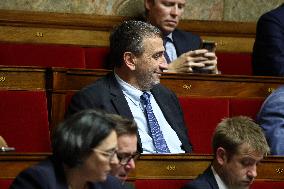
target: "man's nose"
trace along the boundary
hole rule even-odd
[[[164,55],[163,58],[160,63],[159,66],[161,70],[167,70],[168,68],[168,64],[166,59]]]
[[[116,153],[113,157],[112,159],[111,157],[110,164],[113,165],[118,165],[119,161]]]
[[[132,158],[125,166],[125,168],[131,170],[135,169],[135,162]]]
[[[248,171],[248,176],[251,178],[255,178],[257,175],[257,165],[255,165],[251,166],[251,167]]]
[[[172,7],[171,10],[171,15],[178,16],[179,14],[179,12],[178,5],[176,5]]]

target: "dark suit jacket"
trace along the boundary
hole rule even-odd
[[[265,134],[268,143],[270,147],[271,153],[273,155],[284,155],[284,86],[281,86],[268,97],[263,104],[259,112],[257,117],[257,121],[262,128]]]
[[[215,179],[215,178],[211,169],[211,167],[210,167],[205,170],[205,171],[202,175],[198,176],[198,178],[186,184],[182,189],[219,189],[217,182]]]
[[[284,76],[284,16],[284,3],[283,5],[261,16],[257,24],[256,37],[253,49],[253,55],[252,59],[253,71],[254,75],[275,76]]]
[[[68,189],[68,187],[65,176],[63,170],[63,166],[56,161],[52,156],[46,160],[22,172],[16,177],[14,181],[10,187],[10,189]],[[120,181],[116,178],[109,175],[105,182],[89,183],[90,189],[121,189],[123,188]]]
[[[184,53],[189,51],[199,49],[201,45],[201,38],[197,35],[191,34],[193,33],[183,31],[176,29],[175,29],[172,34],[173,38],[173,42],[176,49],[177,55],[178,56],[179,56]]]
[[[121,89],[113,73],[112,73],[98,80],[94,83],[84,88],[73,96],[69,105],[66,115],[67,116],[84,109],[100,109],[104,110],[109,113],[118,114],[129,119],[133,119],[133,116],[127,102]],[[191,152],[191,146],[188,138],[182,111],[177,98],[175,94],[171,91],[162,85],[158,83],[151,91],[154,97],[162,111],[166,119],[173,129],[177,134],[182,143],[182,148],[187,152]],[[138,136],[138,150],[142,153],[142,147],[139,135]]]

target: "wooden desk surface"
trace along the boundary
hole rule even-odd
[[[136,170],[131,174],[130,179],[194,179],[206,169],[210,164],[213,158],[213,155],[197,155],[182,154],[178,155],[142,155],[136,163]],[[257,179],[259,180],[284,181],[284,156],[269,156],[262,160],[257,169],[258,173]]]
[[[206,169],[210,164],[213,158],[212,155],[197,155],[181,154],[177,155],[171,154],[173,155],[142,155],[136,162],[136,167],[135,171],[130,174],[129,180],[144,179],[194,179]],[[35,154],[23,153],[22,154],[16,153],[12,153],[2,152],[0,155],[0,179],[14,178],[19,172],[28,167],[35,164],[40,161],[44,160],[50,153]],[[260,180],[280,181],[284,181],[284,156],[270,156],[261,161],[258,167],[258,174],[257,179]]]
[[[284,84],[284,78],[278,77],[250,76],[231,75],[189,74],[184,74],[164,73],[161,78],[161,83],[174,91],[179,96],[191,96],[214,97],[223,97],[256,98],[260,97],[265,98],[275,89],[280,85]],[[55,68],[53,71],[53,92],[76,91],[109,73],[109,70],[74,69],[65,69]]]

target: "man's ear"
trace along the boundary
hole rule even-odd
[[[136,58],[134,54],[130,52],[125,52],[123,56],[124,60],[125,63],[127,67],[131,70],[135,70],[136,66]]]
[[[155,5],[154,4],[154,0],[144,0],[144,5],[146,10],[150,10],[151,6]]]
[[[222,165],[227,162],[228,158],[227,155],[228,155],[225,149],[221,147],[218,147],[216,151],[216,159],[219,164]]]

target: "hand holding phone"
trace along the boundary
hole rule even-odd
[[[217,44],[217,43],[213,41],[209,41],[203,40],[200,48],[202,49],[206,49],[210,52],[215,52]]]

